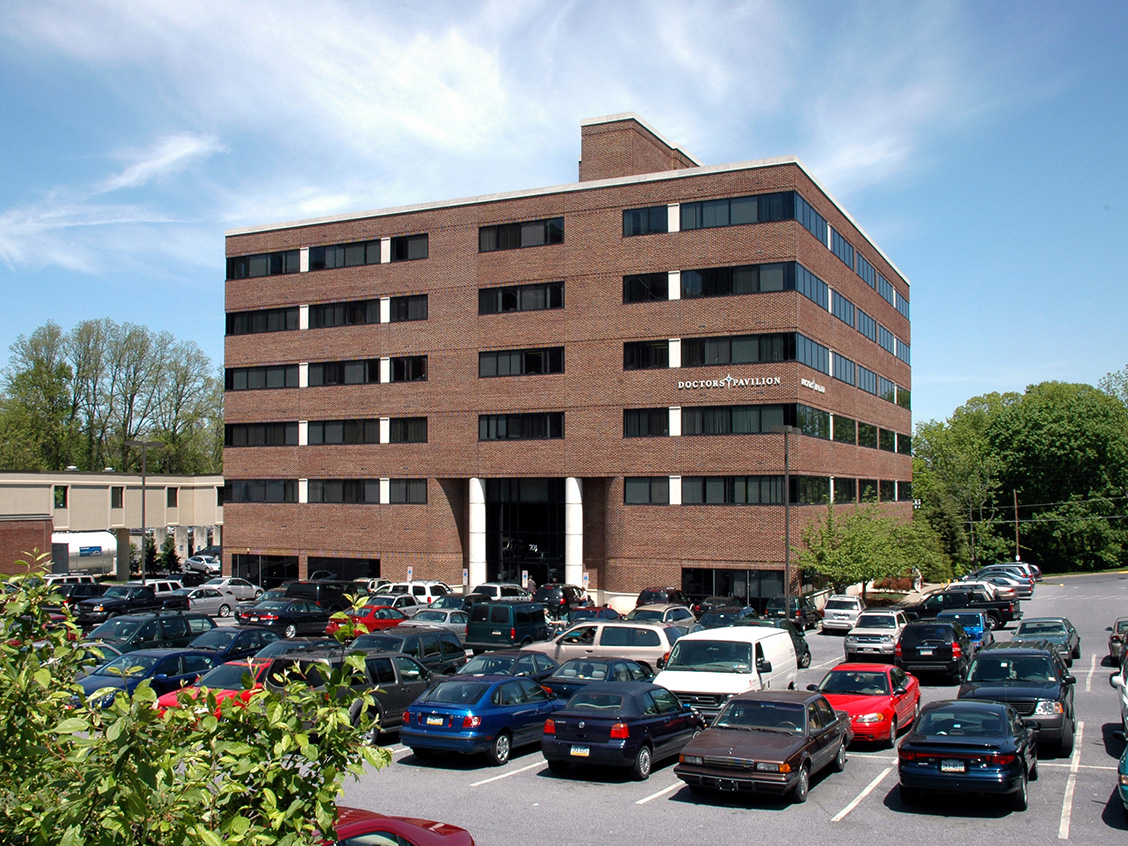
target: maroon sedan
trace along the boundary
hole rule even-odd
[[[335,828],[336,840],[325,840],[326,846],[359,846],[377,843],[402,843],[411,846],[474,846],[474,839],[465,829],[444,823],[421,819],[384,815],[366,810],[338,805],[339,818]],[[387,840],[377,839],[382,834]]]

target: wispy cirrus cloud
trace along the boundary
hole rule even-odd
[[[170,135],[160,139],[150,148],[124,156],[134,160],[120,172],[107,178],[93,188],[93,193],[100,194],[128,188],[136,188],[183,170],[195,161],[201,160],[226,149],[217,137],[211,134],[195,134],[186,132]]]

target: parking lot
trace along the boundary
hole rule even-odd
[[[823,773],[814,779],[807,804],[795,806],[774,798],[734,799],[722,796],[694,796],[673,774],[673,761],[661,762],[646,782],[633,782],[623,773],[586,770],[560,777],[551,775],[537,746],[517,750],[506,766],[493,769],[482,759],[439,755],[424,762],[390,736],[385,741],[393,753],[393,765],[346,784],[343,802],[379,811],[452,822],[471,830],[479,846],[508,846],[517,842],[588,844],[682,841],[718,844],[792,840],[799,831],[858,846],[924,840],[940,843],[992,842],[993,846],[1062,840],[1083,843],[1109,842],[1128,828],[1115,788],[1117,762],[1124,744],[1112,734],[1120,727],[1116,692],[1109,687],[1105,627],[1128,606],[1128,575],[1046,577],[1032,600],[1022,603],[1025,617],[1061,613],[1071,618],[1082,636],[1082,657],[1073,666],[1076,683],[1077,742],[1071,758],[1042,758],[1039,780],[1030,785],[1030,809],[1019,814],[1008,811],[1004,801],[941,797],[909,809],[899,801],[895,750],[852,749],[844,773]],[[800,673],[800,686],[815,682],[842,658],[842,636],[808,634],[813,656],[811,668]],[[956,689],[924,678],[924,701],[954,697]]]

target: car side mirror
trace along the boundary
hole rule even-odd
[[[661,657],[657,659],[656,664],[657,668],[661,671],[665,667],[667,662],[665,657]]]
[[[901,696],[907,694],[907,687],[899,687],[894,690],[894,695]]]
[[[1073,675],[1066,675],[1063,680],[1065,684],[1076,684],[1076,677]]]
[[[166,673],[159,673],[153,676],[154,681],[159,681],[164,680],[168,677]]]
[[[818,690],[818,686],[814,684],[809,684],[805,687],[808,691],[817,692]]]
[[[757,672],[762,674],[765,673],[772,673],[772,665],[770,661],[765,660],[761,660],[757,662]]]
[[[1112,631],[1112,627],[1110,626],[1109,626],[1105,628],[1105,631],[1109,631],[1110,632]]]
[[[1124,682],[1119,673],[1111,673],[1109,679],[1110,686],[1116,689],[1122,689],[1124,686]]]

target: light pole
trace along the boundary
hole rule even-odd
[[[146,563],[145,559],[146,525],[146,493],[147,471],[147,452],[149,448],[155,448],[163,446],[163,442],[157,441],[127,440],[124,446],[142,449],[141,518],[142,526],[141,563],[141,582],[143,586],[146,582]]]
[[[784,605],[786,618],[791,620],[790,604],[790,488],[789,438],[791,434],[803,434],[802,430],[797,427],[789,425],[774,426],[771,431],[784,434],[784,490],[785,542]]]

